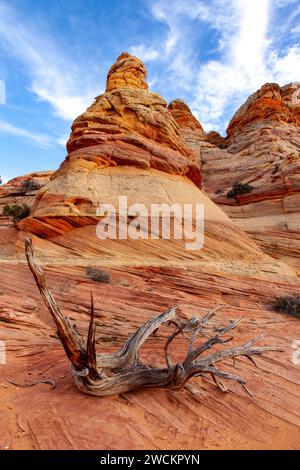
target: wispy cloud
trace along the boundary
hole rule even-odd
[[[135,36],[129,51],[149,64],[152,69],[151,80],[157,91],[172,97],[184,98],[201,121],[207,130],[214,128],[223,132],[228,119],[239,105],[253,92],[267,81],[278,81],[281,85],[299,79],[300,61],[299,18],[300,11],[299,0],[147,0],[148,12],[159,27],[149,35],[149,29],[139,36]],[[32,24],[27,19],[21,18],[2,0],[0,7],[0,43],[25,66],[31,90],[39,100],[49,103],[57,116],[65,120],[71,120],[85,110],[95,96],[99,94],[99,81],[94,79],[90,69],[86,70],[59,47],[54,38],[48,36],[36,22]],[[119,45],[116,31],[114,47]],[[118,49],[123,50],[123,42]]]
[[[0,80],[0,105],[2,105],[6,103],[6,91],[5,82],[2,80]]]
[[[36,25],[32,25],[27,21],[18,17],[16,13],[3,2],[0,6],[0,36],[1,46],[6,48],[11,54],[19,59],[26,68],[30,81],[30,89],[41,100],[49,103],[58,117],[67,120],[71,120],[84,111],[95,95],[95,90],[88,90],[78,86],[78,77],[81,72],[80,67],[76,67],[62,52],[55,44],[52,38],[48,40],[43,32],[39,30]]]
[[[158,59],[159,55],[159,54],[158,50],[152,47],[148,48],[143,44],[138,44],[140,45],[133,46],[129,49],[129,53],[141,59],[142,61],[147,62],[152,61]]]
[[[229,104],[237,105],[245,97],[263,84],[268,76],[265,62],[266,52],[270,44],[267,36],[269,8],[269,0],[254,0],[250,2],[242,0],[234,0],[231,4],[231,9],[225,9],[222,14],[223,18],[223,26],[219,29],[221,49],[221,59],[210,61],[200,66],[194,97],[193,106],[207,130],[215,126],[219,131],[223,125],[224,114]],[[214,24],[218,27],[214,19]]]
[[[43,148],[49,148],[53,144],[53,140],[49,136],[32,132],[22,128],[13,125],[5,121],[0,120],[0,134],[5,135],[9,135],[27,139],[28,140],[32,141]]]
[[[165,39],[158,44],[155,40],[148,47],[155,47],[159,52],[159,58],[164,64],[165,73],[155,80],[156,84],[168,80],[171,71],[172,81],[177,88],[179,98],[182,93],[188,101],[192,109],[203,124],[206,130],[215,129],[223,132],[227,121],[234,111],[249,95],[268,81],[278,82],[282,85],[299,79],[300,61],[300,46],[297,42],[298,23],[294,24],[299,13],[295,0],[210,0],[155,0],[149,7],[154,19],[166,26]],[[205,60],[200,51],[206,51],[205,39],[201,38],[201,28],[208,29],[215,35],[215,48],[214,59]],[[288,26],[278,21],[280,14],[282,18],[282,9],[295,4],[287,18]],[[285,42],[291,31],[294,35],[294,42]],[[282,28],[278,37],[277,25]],[[277,24],[273,23],[277,13]]]

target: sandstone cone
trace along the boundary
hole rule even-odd
[[[227,262],[236,259],[237,265],[230,268],[233,272],[249,272],[249,263],[256,263],[255,276],[265,277],[265,271],[261,266],[269,265],[268,276],[281,276],[282,272],[289,276],[295,275],[286,265],[274,265],[274,261],[263,254],[252,241],[237,229],[223,212],[199,189],[200,177],[199,145],[203,142],[205,147],[213,147],[206,140],[203,129],[183,101],[177,100],[166,107],[165,101],[158,95],[147,90],[145,65],[138,59],[124,52],[109,70],[106,92],[95,99],[95,103],[74,121],[70,138],[67,144],[68,155],[58,171],[52,175],[51,182],[39,192],[32,210],[32,216],[20,222],[18,227],[41,237],[53,239],[65,245],[60,237],[68,237],[68,250],[75,251],[87,245],[81,256],[82,262],[96,253],[106,252],[107,259],[114,263],[144,263],[151,264],[181,261],[187,263],[200,261],[207,266],[213,266],[214,270],[227,271]],[[187,251],[184,240],[144,240],[99,240],[96,235],[97,209],[100,203],[111,204],[118,210],[119,196],[127,196],[129,205],[137,203],[143,204],[150,210],[151,204],[192,204],[194,211],[197,204],[203,204],[205,215],[205,242],[203,250]],[[125,244],[127,252],[123,253]],[[74,228],[80,229],[73,233]]]

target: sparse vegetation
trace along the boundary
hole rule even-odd
[[[276,299],[274,306],[275,310],[282,313],[285,313],[297,318],[300,318],[300,294],[295,294],[291,296],[282,296]]]
[[[231,189],[228,191],[227,196],[229,198],[233,198],[239,195],[241,195],[249,193],[253,191],[254,187],[251,185],[247,183],[245,183],[235,182]]]
[[[215,192],[216,195],[218,195],[222,194],[223,190],[220,188],[221,189],[217,189]]]
[[[37,190],[41,188],[41,184],[37,181],[32,179],[27,179],[22,182],[22,190],[23,188],[26,192],[29,191]]]
[[[30,214],[30,208],[25,204],[14,204],[10,205],[6,205],[3,210],[3,215],[10,217],[13,217],[13,219],[15,223],[29,216]]]
[[[102,269],[96,268],[89,266],[86,271],[89,278],[96,282],[105,283],[110,283],[111,279],[111,275]]]
[[[241,318],[222,326],[213,319],[218,306],[202,317],[195,317],[188,319],[180,317],[175,306],[149,319],[136,330],[126,341],[118,351],[97,353],[97,343],[106,341],[111,344],[115,337],[117,343],[121,339],[110,335],[104,330],[100,338],[96,336],[95,312],[93,294],[91,298],[90,319],[86,341],[83,341],[71,320],[63,314],[48,287],[43,269],[35,260],[32,241],[25,238],[25,252],[28,263],[42,297],[56,325],[59,338],[68,358],[72,362],[73,376],[79,390],[90,395],[101,397],[111,395],[118,395],[141,388],[152,387],[168,388],[172,390],[183,388],[188,380],[198,376],[212,378],[217,387],[223,392],[229,391],[222,379],[235,381],[241,385],[245,391],[252,396],[246,385],[246,381],[235,373],[231,373],[228,369],[228,359],[240,357],[248,358],[254,364],[253,356],[260,356],[266,352],[273,351],[282,352],[281,348],[274,346],[257,346],[256,342],[262,337],[258,336],[242,344],[227,346],[233,339],[232,331],[239,325]],[[165,335],[164,354],[164,364],[162,368],[155,364],[151,364],[148,357],[147,362],[143,362],[140,351],[146,340],[166,322],[172,329],[167,338]],[[188,343],[187,352],[180,362],[171,356],[170,345],[181,333]],[[196,341],[199,334],[204,337],[201,344]],[[126,313],[117,319],[126,322]],[[218,366],[225,362],[226,370]],[[234,369],[235,362],[231,365]],[[215,349],[215,345],[221,346]]]

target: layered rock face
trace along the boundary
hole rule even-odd
[[[138,59],[124,52],[111,68],[108,74],[105,94],[99,96],[91,107],[82,115],[76,119],[72,127],[72,133],[67,145],[68,158],[74,165],[76,160],[97,163],[99,169],[114,166],[131,166],[148,170],[152,168],[172,174],[188,176],[196,185],[200,186],[200,176],[199,169],[189,149],[182,140],[178,126],[166,109],[167,104],[158,94],[149,92],[146,80],[146,70],[144,64]],[[63,165],[61,172],[67,171]]]
[[[300,271],[300,124],[299,120],[300,100],[300,83],[293,83],[282,88],[275,84],[268,84],[252,95],[237,112],[228,126],[226,144],[226,150],[212,149],[204,149],[202,153],[206,163],[202,168],[205,188],[216,203],[236,222],[238,226],[252,235],[267,253],[284,260]],[[229,199],[226,195],[235,182],[247,183],[254,187],[251,192]]]
[[[79,216],[86,217],[94,216],[99,203],[108,201],[106,191],[112,174],[116,175],[116,181],[121,180],[119,192],[126,195],[129,178],[132,182],[132,190],[134,191],[135,175],[144,174],[152,175],[152,181],[157,175],[166,174],[173,176],[185,176],[197,186],[201,184],[199,165],[193,154],[183,140],[178,126],[167,109],[167,104],[158,94],[149,92],[146,80],[146,72],[144,63],[124,52],[108,72],[106,93],[96,98],[95,102],[80,116],[74,122],[70,138],[67,145],[68,155],[58,171],[52,177],[51,182],[40,195],[33,213],[32,229],[35,233],[39,232],[37,220],[41,221],[52,216],[70,218]],[[111,187],[109,194],[116,193]]]
[[[221,147],[225,146],[225,139],[216,132],[213,131],[207,134],[204,131],[200,123],[192,113],[190,109],[183,100],[174,100],[169,104],[168,108],[179,127],[186,145],[191,149],[198,161],[201,171],[202,176],[202,165],[206,164],[205,156],[211,153],[215,154],[219,152],[220,157],[223,153],[216,147]],[[205,183],[203,183],[203,189]]]
[[[181,100],[171,103],[167,109],[166,103],[160,96],[147,90],[145,65],[138,59],[124,52],[108,72],[106,92],[98,97],[93,105],[74,121],[70,138],[67,144],[68,155],[58,171],[53,174],[50,182],[38,192],[31,216],[19,223],[19,228],[43,238],[54,240],[64,247],[66,238],[70,238],[67,251],[71,252],[61,257],[64,262],[65,256],[74,256],[84,263],[96,253],[105,253],[108,245],[114,246],[113,257],[109,249],[107,258],[112,262],[140,263],[142,258],[144,263],[166,263],[180,260],[185,263],[202,261],[203,265],[211,266],[215,271],[249,272],[249,260],[257,264],[256,276],[264,276],[265,270],[260,266],[267,266],[268,275],[280,276],[283,271],[289,276],[295,275],[286,265],[274,264],[274,260],[264,256],[254,243],[234,226],[226,216],[200,189],[199,144],[206,141],[202,127],[192,115],[188,107]],[[154,244],[152,239],[125,240],[121,243],[97,239],[95,226],[98,222],[97,209],[100,203],[111,204],[118,210],[120,196],[127,196],[128,206],[138,203],[150,210],[152,204],[192,204],[194,210],[197,204],[203,204],[205,216],[205,244],[203,249],[188,252],[182,240],[157,240]],[[49,257],[49,251],[41,247],[41,255]],[[80,229],[75,239],[73,231],[74,227]],[[149,257],[144,256],[143,251],[149,252]],[[230,265],[234,258],[237,264]],[[206,147],[214,147],[207,142]]]
[[[199,151],[200,143],[206,140],[206,136],[204,131],[201,125],[198,120],[194,117],[189,108],[183,100],[174,100],[168,105],[168,109],[177,123],[182,133],[184,140],[188,147],[192,149],[199,163],[201,164]]]
[[[226,143],[226,139],[219,134],[218,132],[214,131],[210,131],[207,135],[206,137],[208,141],[209,142],[214,145],[218,147],[224,147],[225,149]]]
[[[300,105],[300,83],[292,83],[281,88],[276,84],[267,84],[251,96],[236,113],[228,126],[226,139],[215,132],[210,132],[207,136],[201,137],[198,132],[193,131],[193,136],[186,136],[182,117],[174,115],[185,137],[185,141],[198,156],[200,161],[204,188],[212,199],[223,209],[238,226],[252,235],[265,252],[279,259],[283,259],[299,271],[300,267],[300,129],[299,119]],[[249,184],[252,188],[251,192],[237,195],[228,199],[227,194],[235,183]],[[195,117],[183,117],[187,122]]]
[[[209,176],[209,158],[234,157],[211,143],[185,104],[179,99],[168,106],[158,94],[148,92],[142,61],[123,53],[109,71],[106,90],[84,114],[74,121],[68,145],[68,157],[41,189],[31,194],[16,194],[19,178],[0,188],[0,204],[26,201],[31,207],[31,216],[8,228],[6,217],[0,217],[2,283],[0,290],[0,340],[5,341],[7,362],[0,367],[0,448],[69,449],[126,449],[291,448],[298,448],[300,431],[299,404],[299,369],[292,361],[293,341],[300,337],[299,320],[273,312],[272,305],[276,296],[292,294],[300,289],[299,279],[292,267],[264,253],[255,241],[233,223],[229,218],[200,188],[200,160],[209,191],[215,193]],[[236,372],[245,378],[255,398],[251,400],[235,383],[229,384],[230,392],[224,395],[209,382],[197,377],[180,393],[153,389],[104,398],[80,395],[69,372],[69,364],[24,258],[24,236],[32,236],[36,255],[44,267],[49,285],[61,309],[76,325],[79,332],[86,335],[90,314],[90,293],[94,294],[98,352],[114,352],[140,324],[171,306],[179,303],[178,312],[186,318],[203,315],[218,305],[217,327],[243,315],[244,319],[236,332],[236,345],[268,331],[271,335],[261,343],[284,348],[283,354],[269,353],[267,358],[258,357],[258,370],[242,359],[238,361]],[[128,204],[141,203],[147,207],[154,203],[203,204],[205,212],[205,234],[203,250],[187,251],[182,240],[144,239],[99,240],[96,235],[97,205],[103,202],[118,206],[119,195],[128,196]],[[150,364],[165,364],[163,346],[171,328],[163,331],[150,338],[143,349],[142,359]],[[86,274],[87,265],[99,266],[111,274],[111,284],[96,284]],[[183,358],[188,346],[184,339],[180,339],[172,353]],[[6,382],[4,376],[18,383],[43,381],[32,387],[20,388]],[[222,158],[216,168],[217,178],[221,178]],[[56,389],[50,390],[48,379],[56,381]],[[233,371],[227,362],[223,368]]]

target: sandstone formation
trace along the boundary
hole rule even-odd
[[[145,67],[139,59],[123,53],[109,71],[106,90],[85,113],[75,120],[67,147],[68,157],[40,190],[31,195],[18,193],[19,178],[0,187],[0,205],[25,200],[31,207],[31,216],[14,225],[4,217],[0,218],[2,284],[0,290],[0,340],[5,341],[7,364],[0,367],[0,448],[5,449],[135,449],[171,449],[298,448],[300,434],[299,367],[292,362],[294,343],[300,336],[299,321],[273,311],[272,305],[276,296],[299,292],[300,282],[292,266],[263,252],[254,240],[236,225],[200,188],[200,165],[208,192],[215,194],[212,175],[214,159],[216,177],[229,187],[232,183],[221,177],[222,160],[233,158],[234,154],[217,147],[209,141],[202,128],[182,101],[175,101],[168,106],[160,96],[147,90]],[[216,320],[216,327],[243,315],[244,319],[236,333],[237,344],[267,331],[271,334],[261,342],[284,348],[283,354],[269,353],[266,358],[257,358],[258,368],[242,358],[236,365],[237,372],[245,378],[255,398],[250,398],[235,384],[228,384],[230,392],[224,395],[210,382],[196,377],[183,391],[145,390],[114,397],[96,398],[80,394],[73,383],[65,355],[24,258],[24,237],[32,236],[37,257],[44,267],[51,290],[64,313],[76,324],[78,331],[86,335],[90,312],[90,292],[94,293],[97,329],[97,348],[102,351],[114,351],[143,322],[172,305],[179,304],[179,312],[187,318],[205,314],[210,308],[220,307]],[[203,204],[205,211],[205,236],[203,250],[187,251],[182,240],[145,239],[99,240],[96,235],[97,205],[103,202],[118,205],[119,195],[127,195],[129,204],[139,202],[148,207],[153,203]],[[143,360],[152,364],[164,364],[163,345],[171,326],[150,339],[143,350]],[[111,284],[97,284],[86,276],[87,265],[99,266],[111,274]],[[21,388],[5,381],[5,376],[19,383],[41,381],[36,386]],[[180,339],[173,353],[177,356],[185,355],[187,344]],[[296,115],[289,93],[282,91],[287,109]],[[220,204],[237,209],[236,202],[226,200],[223,194],[216,198]],[[49,388],[48,379],[56,381],[56,389]],[[238,138],[232,126],[232,140]],[[226,370],[233,366],[228,362]]]
[[[202,157],[207,163],[201,168],[205,188],[211,197],[232,219],[241,228],[251,234],[263,249],[266,252],[277,258],[284,260],[299,271],[300,267],[300,217],[299,213],[300,199],[300,123],[299,119],[300,105],[300,83],[293,83],[281,88],[275,84],[266,84],[257,92],[253,94],[237,112],[227,128],[226,150],[202,148]],[[235,182],[248,183],[254,187],[253,192],[231,199],[227,198],[227,193]]]
[[[120,176],[125,185],[124,190],[120,187],[119,191],[125,195],[129,178],[134,192],[135,179],[134,175],[147,174],[155,184],[156,175],[167,174],[171,182],[175,175],[186,177],[198,186],[201,184],[199,166],[188,146],[183,142],[179,128],[166,108],[167,104],[158,94],[149,92],[145,79],[146,73],[144,63],[124,52],[111,68],[108,74],[106,92],[98,97],[86,111],[74,121],[70,138],[67,144],[68,156],[59,169],[51,178],[51,182],[40,195],[33,212],[34,220],[28,222],[27,227],[36,233],[45,229],[36,227],[51,217],[69,218],[69,223],[74,216],[89,217],[95,215],[98,204],[104,200],[108,203],[106,193],[108,182],[112,180],[114,185]],[[117,177],[110,179],[113,174]],[[58,222],[53,220],[54,226]]]
[[[218,132],[214,131],[210,131],[207,135],[206,137],[208,141],[209,142],[214,145],[221,148],[225,148],[226,144],[226,139],[219,134]]]

